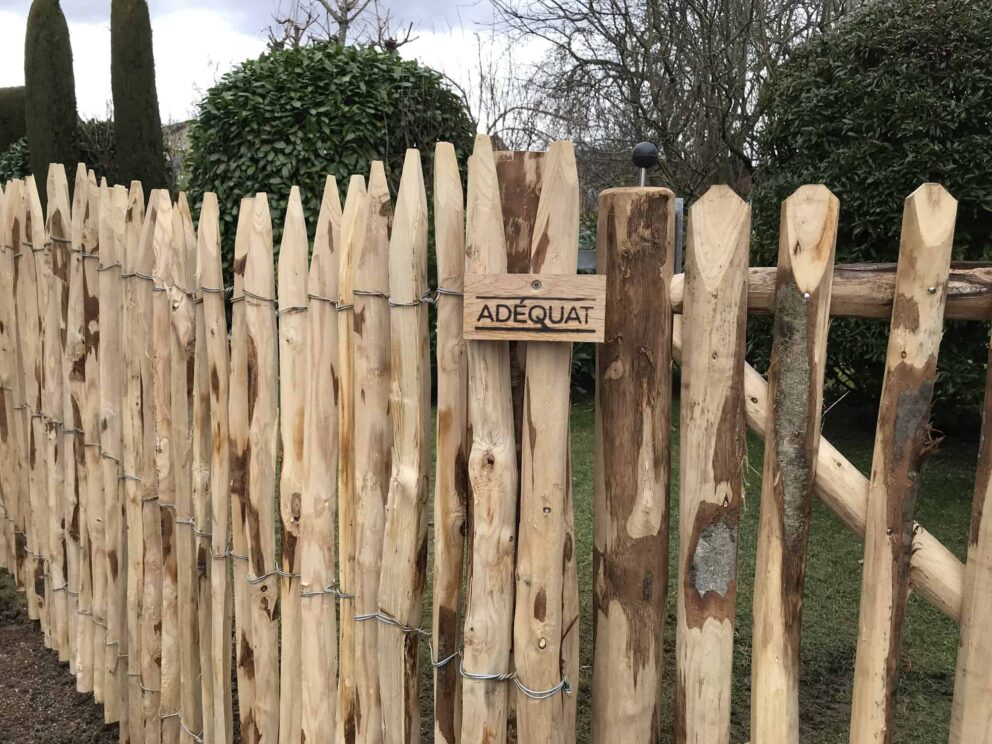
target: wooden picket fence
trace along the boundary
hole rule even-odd
[[[80,165],[71,198],[63,167],[49,169],[45,215],[34,178],[6,183],[0,203],[0,558],[22,589],[46,640],[129,742],[404,742],[576,742],[579,687],[579,594],[568,444],[570,344],[462,339],[464,274],[575,274],[579,229],[579,185],[571,144],[555,142],[546,153],[496,153],[482,135],[468,164],[466,200],[454,147],[441,142],[433,157],[433,209],[429,211],[420,154],[409,150],[394,203],[381,162],[348,183],[343,206],[335,179],[328,178],[310,244],[300,193],[291,191],[276,268],[267,195],[241,200],[232,277],[223,277],[218,199],[206,193],[195,228],[186,196],[99,183]],[[798,742],[798,651],[809,512],[814,494],[866,543],[850,741],[890,741],[903,611],[910,588],[962,625],[950,740],[956,744],[992,742],[988,697],[992,672],[992,517],[992,436],[983,436],[968,560],[964,565],[912,518],[920,464],[929,449],[930,398],[944,317],[987,321],[992,314],[992,268],[949,265],[956,203],[941,187],[927,183],[906,200],[898,266],[833,267],[839,203],[823,186],[804,186],[783,204],[778,269],[748,269],[750,208],[727,188],[714,187],[689,211],[685,274],[674,274],[675,198],[666,188],[610,189],[599,201],[598,271],[607,278],[606,335],[597,357],[592,741],[652,742],[661,739],[662,646],[668,589],[670,439],[673,360],[681,364],[680,535],[676,599],[675,739],[679,742],[728,742],[745,425],[766,439],[754,612],[752,742]],[[819,435],[830,314],[892,319],[871,480]],[[775,313],[772,367],[767,381],[743,360],[747,312]],[[437,305],[436,454],[431,463],[430,304]],[[438,281],[428,284],[428,218],[432,214]],[[422,617],[427,577],[433,585],[430,617]],[[422,690],[421,664],[430,664],[433,681]],[[432,689],[433,720],[420,716]]]

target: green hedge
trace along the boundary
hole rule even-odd
[[[9,147],[26,134],[25,115],[25,87],[0,87],[0,152],[6,151]]]
[[[0,154],[0,184],[5,185],[9,180],[22,179],[31,173],[31,166],[27,139],[23,137],[13,143]]]
[[[940,182],[960,201],[953,257],[958,260],[985,260],[992,249],[992,28],[992,3],[966,0],[885,0],[870,4],[824,36],[803,46],[773,75],[760,100],[765,119],[760,138],[760,156],[753,194],[754,240],[751,265],[775,265],[781,202],[802,183],[825,183],[841,201],[837,263],[897,260],[903,199],[925,181]],[[866,403],[878,399],[888,333],[888,323],[834,319],[829,335],[828,382],[835,390],[852,387]],[[988,329],[985,323],[949,323],[941,345],[937,394],[953,404],[978,405],[983,394]],[[766,363],[770,344],[768,320],[752,321],[750,354],[762,366]]]
[[[426,160],[428,185],[434,145],[439,140],[453,141],[463,164],[472,144],[474,126],[459,98],[449,90],[438,73],[389,53],[329,43],[270,52],[235,69],[210,90],[200,105],[198,117],[190,129],[189,190],[197,205],[205,191],[215,191],[220,201],[226,272],[230,275],[231,252],[241,197],[267,191],[278,241],[289,191],[294,184],[301,188],[311,232],[317,213],[326,174],[335,175],[343,198],[351,174],[367,174],[371,160],[383,159],[394,197],[406,148],[418,147]]]

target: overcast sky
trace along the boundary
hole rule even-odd
[[[152,21],[159,101],[163,122],[181,121],[192,117],[198,99],[217,79],[237,63],[259,55],[265,48],[266,33],[277,0],[148,0]],[[403,57],[417,58],[463,82],[469,62],[477,56],[475,35],[492,16],[487,0],[384,0],[383,7],[391,8],[394,18],[404,23],[413,22],[418,40],[402,48]],[[104,117],[111,97],[110,76],[110,0],[62,0],[72,39],[77,102],[81,117]],[[0,0],[0,27],[4,32],[4,42],[0,47],[0,87],[23,85],[23,39],[30,0]]]

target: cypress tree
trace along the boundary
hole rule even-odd
[[[140,179],[147,194],[151,189],[168,187],[162,130],[156,87],[151,28],[148,8],[145,0],[111,0],[111,66],[118,176],[121,184]]]
[[[0,88],[0,153],[4,152],[13,144],[26,135],[25,120],[25,88],[21,87]]]
[[[58,0],[33,0],[28,17],[25,42],[25,119],[32,171],[41,185],[45,183],[50,163],[59,162],[65,164],[67,172],[73,172],[78,155],[76,136],[77,115],[71,45],[67,23]]]

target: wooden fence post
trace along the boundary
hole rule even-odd
[[[339,420],[338,451],[339,461],[337,486],[338,494],[338,559],[339,587],[342,593],[354,596],[356,575],[356,543],[355,453],[354,430],[355,423],[354,334],[354,267],[365,233],[368,205],[364,179],[357,175],[351,177],[343,211],[341,232],[342,246],[339,262],[337,305],[338,317],[338,386]],[[347,743],[356,741],[357,727],[355,672],[355,635],[354,604],[353,600],[342,607],[340,623],[337,729],[337,738]]]
[[[52,164],[49,169],[47,185],[48,211],[46,223],[47,240],[51,266],[46,342],[45,376],[48,399],[46,404],[48,447],[47,454],[49,474],[48,489],[48,508],[50,536],[48,549],[51,557],[50,580],[56,625],[59,660],[65,662],[71,659],[68,630],[68,567],[66,563],[65,494],[65,443],[63,433],[63,418],[65,389],[62,364],[64,356],[66,316],[68,301],[68,262],[71,227],[71,219],[68,186],[64,166]]]
[[[671,351],[672,314],[666,291],[673,275],[675,239],[675,198],[671,190],[658,188],[622,188],[603,191],[598,203],[597,271],[607,277],[606,343],[597,349],[594,607],[596,633],[593,672],[593,738],[601,744],[628,738],[643,742],[660,741],[662,649],[668,582],[671,397],[672,382]]]
[[[81,630],[86,621],[79,613],[80,608],[82,551],[81,538],[86,528],[81,523],[80,493],[85,491],[84,453],[81,411],[83,382],[83,372],[80,363],[83,351],[82,250],[83,230],[88,193],[86,168],[79,163],[75,176],[71,216],[70,246],[68,255],[67,276],[68,296],[67,300],[65,352],[63,360],[64,400],[63,420],[66,439],[65,466],[65,513],[67,540],[69,637],[70,635],[70,671],[77,679],[77,688],[81,671],[79,667]]]
[[[441,142],[435,147],[434,168],[434,213],[437,254],[437,419],[434,509],[434,568],[433,577],[432,660],[434,668],[434,693],[435,741],[439,744],[455,744],[459,741],[461,712],[461,687],[458,669],[460,630],[459,616],[463,576],[468,482],[467,374],[465,342],[462,336],[462,292],[465,259],[464,242],[464,198],[455,150],[451,143]]]
[[[209,379],[210,453],[210,480],[209,484],[211,533],[210,606],[211,623],[209,673],[212,679],[213,700],[211,708],[212,720],[204,720],[205,737],[215,744],[230,744],[233,740],[233,704],[231,682],[232,611],[233,605],[228,541],[233,519],[241,516],[230,500],[230,425],[229,414],[230,352],[228,344],[225,293],[221,257],[220,217],[216,194],[209,192],[203,196],[198,227],[198,272]]]
[[[282,526],[281,546],[280,609],[281,622],[280,741],[290,744],[299,741],[302,733],[302,703],[299,540],[304,471],[304,425],[307,378],[306,355],[308,298],[307,293],[308,256],[309,250],[306,225],[299,188],[294,185],[290,192],[278,262],[279,352],[278,382],[280,394],[281,474],[279,484],[279,502]]]
[[[677,633],[676,742],[729,742],[734,613],[736,595],[738,528],[745,451],[743,397],[744,348],[746,316],[746,280],[750,208],[726,186],[714,186],[691,208],[686,257],[686,302],[681,394],[680,539],[677,603]]]
[[[308,370],[305,433],[304,491],[301,507],[300,545],[301,589],[302,724],[305,741],[314,742],[334,731],[337,696],[337,601],[339,593],[335,584],[334,528],[336,513],[336,484],[339,398],[338,321],[335,304],[338,293],[338,256],[341,251],[341,207],[336,181],[328,175],[315,230],[315,238],[308,278],[309,297],[307,355]],[[342,611],[346,613],[351,605],[343,604]]]
[[[20,526],[23,509],[21,497],[19,440],[17,386],[17,322],[15,300],[13,229],[15,209],[14,200],[17,189],[13,182],[8,182],[3,198],[3,207],[0,211],[0,410],[3,416],[0,441],[0,454],[2,458],[5,517],[4,529],[7,537],[9,557],[7,567],[15,579],[18,590],[24,590],[23,551],[23,534]],[[71,665],[74,671],[74,661],[70,658]]]
[[[390,338],[389,279],[390,232],[393,215],[388,186],[381,161],[373,161],[368,182],[368,206],[364,237],[354,257],[354,369],[355,391],[354,439],[356,506],[356,563],[354,615],[365,615],[377,612],[382,558],[385,512],[391,468],[392,429],[390,413]],[[358,742],[374,743],[382,740],[383,712],[381,699],[377,641],[381,632],[377,622],[361,622],[354,625],[356,704],[361,714],[357,721]]]
[[[254,198],[243,198],[240,203],[234,250],[230,351],[229,415],[230,447],[229,457],[231,512],[231,538],[233,601],[235,620],[235,647],[240,735],[245,737],[256,728],[255,699],[255,665],[253,655],[251,608],[248,581],[248,538],[246,530],[248,508],[248,464],[249,434],[248,383],[248,347],[244,285],[244,273],[253,226]]]
[[[252,229],[244,275],[244,298],[248,348],[247,362],[249,435],[247,492],[248,504],[245,528],[249,543],[249,577],[255,685],[254,727],[243,733],[247,742],[271,742],[277,740],[279,728],[279,656],[278,633],[279,604],[275,539],[275,478],[278,438],[278,342],[275,313],[273,252],[271,220],[266,193],[258,193],[254,202]]]
[[[133,181],[130,188],[125,223],[125,246],[122,258],[123,303],[122,316],[123,360],[125,371],[122,412],[122,478],[124,486],[125,516],[127,535],[126,555],[127,639],[127,718],[129,737],[134,744],[144,741],[143,694],[141,688],[141,620],[144,573],[143,496],[153,486],[151,439],[153,420],[151,393],[151,336],[147,331],[151,318],[151,282],[138,275],[150,276],[154,259],[151,244],[155,215],[152,210],[146,227],[144,194],[140,182]]]
[[[940,340],[943,332],[943,314],[957,206],[957,201],[938,184],[924,184],[905,200],[895,294],[870,481],[851,724],[851,742],[891,742],[896,679],[898,670],[903,616],[909,588],[910,556],[913,543],[913,516],[920,468],[931,447],[929,432],[930,406]]]
[[[106,584],[106,629],[105,646],[96,653],[95,674],[103,675],[105,687],[105,717],[111,721],[124,721],[123,728],[127,726],[121,698],[127,677],[117,672],[124,669],[120,662],[122,630],[124,626],[124,611],[120,603],[127,583],[119,576],[122,567],[124,528],[121,510],[123,485],[120,475],[122,436],[121,409],[124,374],[122,364],[122,326],[121,261],[124,242],[124,226],[128,200],[127,191],[120,185],[108,192],[110,197],[101,209],[99,226],[101,254],[97,269],[100,300],[100,375],[99,428],[96,435],[90,438],[99,443],[102,470],[104,543],[105,564],[93,568],[104,573]]]
[[[376,621],[386,616],[390,621],[378,622],[378,657],[383,708],[384,742],[419,742],[420,726],[419,695],[419,661],[423,591],[426,580],[430,438],[430,376],[428,310],[424,297],[427,290],[427,249],[428,215],[425,188],[419,150],[407,149],[398,193],[389,254],[389,273],[391,356],[391,410],[393,429],[392,471],[385,513],[382,566]]]
[[[770,398],[775,402],[768,414],[753,604],[751,735],[754,741],[785,744],[799,741],[799,649],[805,569],[813,486],[819,442],[831,290],[839,204],[826,186],[801,186],[782,205],[773,345],[768,377]]]
[[[514,587],[513,567],[515,550],[518,473],[514,431],[508,343],[500,341],[474,341],[467,343],[469,413],[472,441],[468,467],[472,498],[471,515],[472,552],[470,577],[467,586],[464,633],[461,742],[489,741],[499,743],[506,741],[508,682],[495,676],[510,674]],[[466,211],[466,271],[481,273],[506,273],[506,246],[495,164],[490,137],[478,134],[468,168],[468,195]]]
[[[172,263],[167,290],[171,311],[170,417],[175,507],[172,514],[174,528],[172,558],[175,575],[176,658],[179,672],[174,708],[165,713],[180,712],[168,722],[177,726],[179,739],[185,743],[194,742],[190,733],[202,731],[202,709],[199,634],[196,590],[197,584],[195,552],[198,539],[194,531],[197,526],[193,516],[192,469],[193,442],[191,413],[193,400],[195,333],[195,310],[193,301],[195,248],[196,239],[185,193],[180,193],[173,211]]]
[[[992,718],[988,716],[989,692],[992,687],[992,637],[988,631],[992,626],[992,512],[992,348],[990,348],[989,368],[987,373],[982,428],[966,568],[954,694],[951,715],[949,744],[989,744],[992,740]]]
[[[569,682],[562,677],[561,654],[563,594],[563,567],[566,530],[567,497],[569,493],[568,468],[571,345],[562,343],[528,342],[522,440],[520,516],[516,570],[516,607],[514,623],[514,657],[518,677],[517,712],[520,741],[561,741],[565,724],[561,696],[533,696],[523,688],[544,692]],[[541,198],[532,241],[531,270],[536,273],[566,274],[575,271],[578,253],[579,205],[578,178],[570,142],[554,142],[545,157]]]

